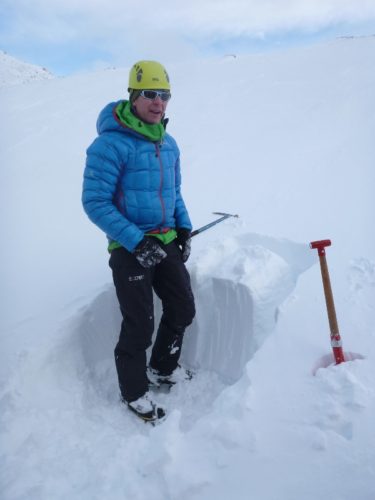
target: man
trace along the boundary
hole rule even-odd
[[[156,384],[165,383],[174,384],[177,373],[183,370],[178,364],[185,329],[193,320],[195,313],[194,300],[190,284],[190,278],[184,263],[189,257],[192,225],[182,197],[179,152],[176,142],[165,130],[166,124],[165,113],[171,95],[169,77],[164,67],[156,61],[140,61],[132,67],[129,76],[129,99],[108,104],[99,115],[97,124],[98,136],[87,151],[82,200],[85,211],[91,220],[106,233],[109,241],[110,265],[123,319],[118,343],[115,349],[115,359],[122,399],[132,411],[144,419],[153,421],[164,416],[165,412],[153,402],[149,392],[150,376]],[[153,289],[162,302],[163,312],[147,368],[146,350],[151,345],[154,325]],[[188,371],[181,374],[188,377]]]

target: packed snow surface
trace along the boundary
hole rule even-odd
[[[187,332],[181,362],[196,372],[193,380],[174,387],[170,393],[154,392],[155,399],[168,410],[167,420],[155,427],[144,424],[120,404],[113,355],[120,324],[120,315],[111,279],[104,235],[87,220],[80,203],[85,150],[94,138],[96,117],[105,103],[125,96],[128,68],[12,86],[12,75],[0,91],[2,144],[0,168],[2,253],[1,257],[2,293],[0,376],[0,497],[5,500],[229,500],[375,500],[375,301],[374,189],[375,125],[375,38],[360,38],[265,54],[193,62],[169,68],[174,94],[168,108],[170,133],[177,138],[182,154],[183,191],[195,228],[211,221],[216,210],[240,214],[193,238],[193,253],[188,263],[197,305],[197,317]],[[317,253],[309,248],[309,241],[331,238],[327,254],[339,325],[348,362],[335,366],[332,361],[327,318]],[[155,300],[155,309],[160,316],[160,304]]]

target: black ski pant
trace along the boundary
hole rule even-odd
[[[122,398],[129,402],[136,400],[148,391],[146,350],[151,345],[154,325],[153,289],[161,300],[163,311],[150,358],[150,366],[158,371],[163,375],[170,375],[177,366],[181,351],[184,332],[186,328],[192,321],[195,315],[194,297],[191,288],[189,274],[182,260],[179,248],[174,241],[167,245],[160,244],[168,255],[161,263],[147,270],[141,266],[133,254],[123,248],[119,248],[112,251],[109,262],[123,319],[119,339],[115,349],[115,359],[120,389]]]

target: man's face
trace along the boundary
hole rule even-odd
[[[148,99],[141,95],[133,102],[133,106],[137,114],[141,120],[147,123],[152,124],[156,124],[160,122],[164,115],[167,107],[168,101],[164,101],[157,95],[154,99]]]

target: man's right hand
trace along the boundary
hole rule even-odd
[[[133,252],[136,258],[143,268],[148,268],[153,267],[161,262],[168,254],[163,250],[154,237],[147,237],[146,235],[136,247]]]

